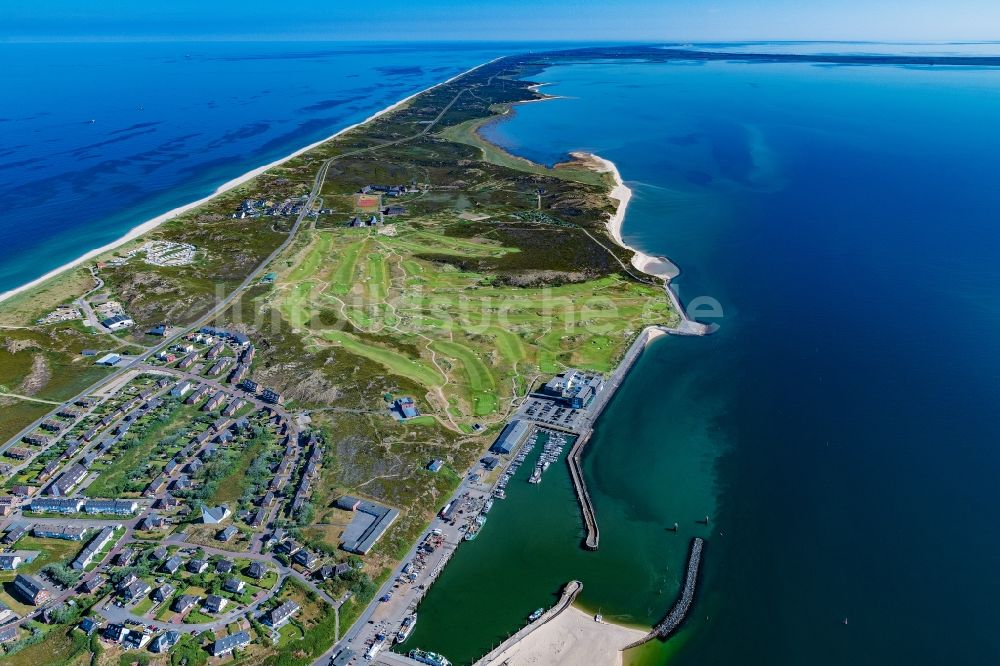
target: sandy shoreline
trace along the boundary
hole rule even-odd
[[[446,80],[414,93],[394,103],[358,122],[343,128],[329,136],[298,149],[288,155],[247,172],[222,184],[210,194],[200,199],[183,205],[157,216],[138,225],[116,240],[103,246],[90,251],[75,259],[60,266],[25,284],[0,294],[0,302],[34,287],[64,272],[131,241],[154,229],[161,224],[205,203],[222,193],[249,181],[274,167],[282,164],[318,146],[400,107],[419,95],[451,82],[467,74],[501,59],[502,56],[466,70]]]
[[[616,211],[608,221],[608,229],[611,235],[619,245],[634,252],[631,262],[636,269],[644,273],[670,281],[680,273],[680,269],[665,257],[653,257],[625,243],[622,237],[621,231],[628,205],[632,197],[632,191],[624,183],[617,168],[614,163],[595,154],[580,152],[572,152],[572,156],[578,159],[595,163],[600,171],[610,173],[614,180],[615,184],[610,193],[610,197],[619,201]]]
[[[620,648],[646,635],[643,630],[605,622],[597,623],[591,615],[575,607],[571,606],[555,618],[538,628],[485,666],[498,666],[505,664],[512,666],[575,666],[581,664],[600,666],[617,666],[622,664],[622,653]]]

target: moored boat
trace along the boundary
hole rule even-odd
[[[433,652],[417,649],[413,649],[408,655],[411,659],[430,666],[451,666],[451,662],[442,655]]]
[[[397,643],[401,643],[405,641],[412,631],[416,623],[417,617],[415,613],[405,617],[401,624],[400,628],[397,633],[395,639]]]

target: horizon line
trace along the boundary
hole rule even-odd
[[[169,35],[157,36],[84,35],[80,36],[40,37],[0,37],[0,45],[13,44],[151,43],[320,43],[401,45],[424,44],[618,44],[625,45],[670,43],[691,44],[808,44],[813,43],[846,44],[944,45],[1000,44],[1000,38],[967,39],[912,39],[794,38],[767,38],[763,37],[723,39],[717,38],[679,38],[617,39],[598,38],[514,39],[487,38],[479,39],[462,39],[450,38],[428,39],[405,38],[364,40],[314,36],[300,37],[289,35],[277,35],[265,37],[256,37],[248,35],[228,36],[221,35],[185,36]]]

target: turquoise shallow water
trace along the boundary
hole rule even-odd
[[[712,513],[703,587],[691,620],[667,648],[646,656],[649,663],[706,664],[984,664],[1000,660],[994,565],[1000,555],[1000,534],[991,525],[1000,460],[993,410],[999,382],[1000,238],[995,222],[1000,192],[992,183],[1000,161],[1000,71],[964,69],[716,63],[590,64],[552,67],[537,77],[566,99],[526,106],[487,133],[516,153],[551,164],[572,150],[590,150],[614,161],[636,194],[624,226],[626,240],[650,252],[667,254],[684,269],[677,283],[685,300],[713,297],[724,309],[720,332],[706,340],[666,340],[649,349],[604,418],[583,462],[602,526],[602,549],[594,555],[577,551],[580,523],[567,484],[548,477],[529,508],[516,496],[495,511],[475,546],[459,553],[428,598],[413,643],[463,656],[480,652],[573,575],[585,581],[583,605],[639,622],[664,614],[676,591],[667,591],[683,551],[661,529],[675,520],[694,534],[693,519]],[[456,637],[432,609],[476,619]]]

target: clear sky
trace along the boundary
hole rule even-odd
[[[1000,0],[376,0],[369,2],[339,0],[0,0],[0,41],[37,41],[91,39],[222,39],[425,40],[581,41],[730,40],[762,39],[927,41],[1000,39]]]

